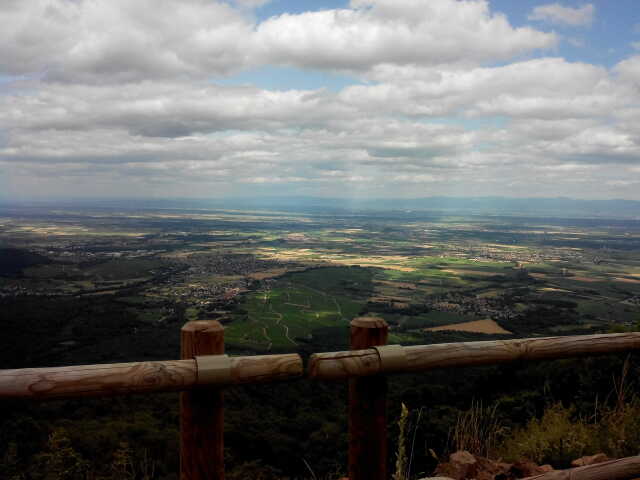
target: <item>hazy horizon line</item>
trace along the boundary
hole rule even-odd
[[[583,202],[628,202],[640,204],[640,200],[619,197],[601,198],[590,198],[566,196],[525,196],[491,195],[437,195],[402,197],[398,196],[335,196],[299,195],[238,195],[216,196],[169,196],[165,197],[155,196],[134,196],[128,195],[124,196],[45,196],[4,197],[0,195],[0,202],[11,203],[33,202],[44,203],[50,203],[62,201],[123,201],[130,200],[153,201],[209,201],[242,200],[263,200],[276,199],[280,200],[299,199],[354,201],[403,201],[441,199],[468,200],[511,200],[515,201],[536,200],[563,200]]]

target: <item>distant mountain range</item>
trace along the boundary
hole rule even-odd
[[[178,209],[235,209],[274,210],[294,212],[337,213],[352,213],[360,211],[427,211],[435,213],[491,215],[520,215],[564,217],[608,217],[640,219],[640,201],[618,199],[606,200],[585,200],[562,197],[548,198],[474,197],[452,197],[438,196],[419,198],[331,198],[323,197],[284,196],[280,197],[236,197],[205,199],[199,198],[182,198],[152,199],[141,198],[113,199],[72,199],[28,200],[16,201],[0,200],[0,205],[43,207],[47,206],[96,208],[143,209],[167,208]]]

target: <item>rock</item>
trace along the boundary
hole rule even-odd
[[[575,460],[571,462],[572,467],[577,467],[596,464],[611,460],[603,453],[598,453],[591,456],[585,456]]]
[[[418,480],[456,480],[449,477],[444,477],[438,476],[440,477],[425,477]]]
[[[475,456],[478,464],[476,480],[491,480],[508,478],[508,473],[511,467],[511,464],[491,460],[487,458]]]
[[[546,465],[543,467],[538,466],[537,464],[529,460],[525,459],[522,459],[512,465],[509,472],[512,476],[511,478],[524,478],[541,474],[546,473],[549,471],[550,466]]]
[[[435,474],[440,476],[449,477],[455,480],[464,480],[468,478],[475,478],[477,471],[477,460],[472,454],[467,451],[457,451],[449,456],[449,462],[440,464],[436,469]]]
[[[449,460],[452,463],[463,465],[474,465],[477,461],[474,455],[467,451],[457,451],[450,455]]]
[[[450,478],[454,480],[465,480],[469,479],[480,480],[505,480],[515,478],[519,478],[512,475],[511,470],[512,465],[498,461],[494,461],[483,457],[473,455],[466,451],[459,451],[450,455],[449,462],[438,465],[435,474]]]
[[[439,464],[435,471],[434,475],[440,475],[435,477],[428,477],[424,480],[444,479],[461,480],[512,480],[525,478],[546,473],[555,470],[549,465],[545,465],[539,466],[535,463],[527,459],[523,459],[513,464],[510,464],[499,461],[494,461],[483,457],[475,456],[466,451],[459,451],[450,455],[448,462]]]

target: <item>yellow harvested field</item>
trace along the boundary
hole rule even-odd
[[[596,278],[580,276],[575,276],[571,277],[567,277],[571,280],[573,280],[583,282],[587,282],[589,283],[594,282],[601,281],[600,279]]]
[[[164,254],[158,255],[162,258],[187,258],[195,254],[204,254],[211,253],[207,250],[198,250],[196,251],[183,251],[163,253]]]
[[[496,290],[489,290],[478,294],[477,296],[481,298],[493,298],[498,296],[501,292],[502,291]]]
[[[305,234],[301,233],[292,233],[285,235],[285,239],[292,241],[309,241],[310,239]]]
[[[415,268],[389,264],[379,263],[374,260],[370,258],[365,257],[363,258],[346,258],[334,259],[327,258],[326,260],[337,264],[353,266],[358,265],[362,267],[372,267],[407,272],[411,272],[416,270]],[[385,259],[389,257],[381,257]]]
[[[259,251],[264,257],[279,260],[297,260],[307,262],[311,261],[307,257],[314,255],[320,256],[317,260],[340,265],[354,266],[371,267],[409,272],[415,271],[415,268],[403,266],[402,263],[408,260],[410,257],[394,255],[369,257],[361,257],[339,256],[324,254],[320,254],[309,248],[294,249],[290,249],[275,251],[264,248]]]
[[[640,283],[640,280],[636,279],[627,278],[615,277],[613,280],[617,282],[629,283],[633,283],[636,284]]]
[[[480,320],[434,327],[424,329],[424,331],[443,331],[447,330],[452,331],[461,331],[477,333],[496,334],[511,334],[513,333],[501,327],[498,323],[491,319],[483,319],[485,320]]]
[[[261,280],[278,277],[283,275],[290,271],[290,269],[284,268],[276,268],[259,272],[249,273],[248,278],[255,280]]]
[[[395,287],[402,289],[415,290],[417,286],[413,283],[401,282],[390,281],[384,280],[374,280],[374,283],[379,284]]]
[[[519,246],[517,245],[497,244],[487,244],[487,246],[500,248],[511,249],[524,249],[528,247]]]
[[[378,255],[380,256],[366,257],[354,257],[351,259],[355,260],[367,262],[404,262],[410,259],[409,257],[396,255]]]
[[[287,256],[306,255],[312,255],[314,252],[310,249],[306,248],[303,248],[299,249],[281,250],[276,254],[281,255]]]
[[[266,258],[268,258],[282,261],[299,260],[303,260],[307,261],[307,258],[315,253],[309,249],[284,250],[278,251],[267,251],[263,250],[259,252]]]
[[[357,240],[353,238],[349,237],[344,237],[342,238],[334,238],[329,241],[332,243],[347,243],[356,242]]]
[[[396,302],[403,303],[410,303],[411,299],[407,297],[393,296],[375,296],[369,298],[367,302],[378,303]]]
[[[392,308],[397,309],[405,309],[409,308],[410,304],[409,303],[395,302],[396,303],[392,303]]]

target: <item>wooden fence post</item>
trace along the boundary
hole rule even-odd
[[[222,388],[202,388],[180,394],[180,480],[224,480],[224,450],[223,437],[224,425],[223,392]],[[181,359],[190,359],[197,355],[212,355],[224,353],[224,329],[218,321],[193,321],[185,324],[181,330]]]
[[[387,426],[386,411],[387,379],[381,375],[372,377],[354,378],[349,380],[349,404],[348,408],[349,422],[349,480],[387,480]],[[387,344],[388,326],[383,319],[375,317],[359,317],[351,320],[350,345],[352,350],[360,350]]]

